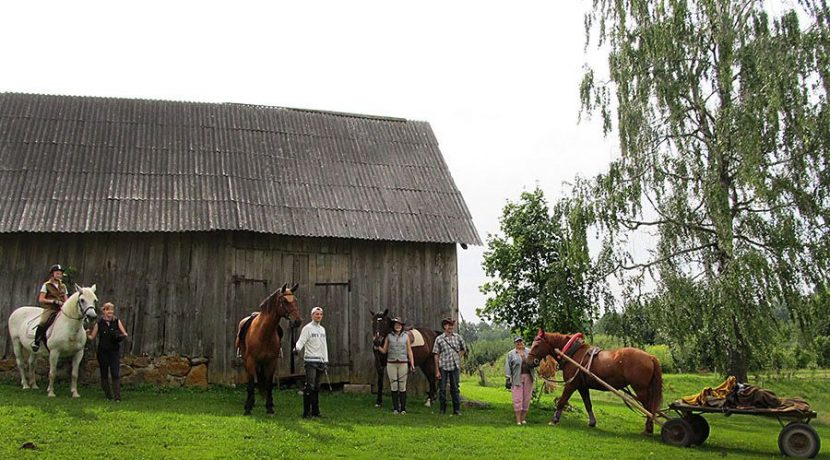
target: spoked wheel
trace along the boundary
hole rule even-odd
[[[799,422],[792,422],[783,428],[779,435],[778,442],[781,453],[787,456],[799,458],[812,458],[816,456],[820,449],[820,439],[815,429],[811,426],[807,424]]]
[[[691,425],[693,432],[693,437],[691,444],[699,446],[705,442],[710,433],[710,428],[708,423],[703,416],[696,414],[689,414],[683,418]]]
[[[694,436],[694,432],[691,424],[686,420],[682,418],[676,418],[668,421],[664,424],[661,430],[661,438],[664,443],[675,446],[682,447],[687,447],[692,443]]]

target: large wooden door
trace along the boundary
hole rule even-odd
[[[350,273],[350,259],[348,255],[338,254],[318,254],[315,258],[315,265],[314,296],[316,304],[324,307],[324,316],[323,325],[326,329],[329,358],[329,377],[333,383],[350,381],[353,363],[351,358],[350,343],[350,294],[351,290]]]

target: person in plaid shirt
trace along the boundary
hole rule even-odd
[[[453,406],[453,415],[460,415],[460,404],[459,383],[461,363],[461,356],[467,356],[467,347],[462,337],[454,332],[454,321],[450,318],[445,318],[441,323],[444,333],[436,338],[432,351],[435,359],[436,377],[439,381],[439,391],[440,413],[445,415],[447,407],[446,386],[449,383]]]

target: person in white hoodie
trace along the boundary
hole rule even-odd
[[[320,325],[323,317],[323,309],[318,306],[311,310],[312,321],[304,326],[294,348],[295,354],[303,350],[303,356],[306,380],[303,396],[303,403],[304,407],[303,418],[320,417],[319,400],[319,389],[322,377],[328,367],[328,355],[325,328]]]

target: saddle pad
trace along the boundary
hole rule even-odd
[[[408,331],[410,337],[411,347],[425,346],[425,342],[422,334],[416,329],[413,329]]]

